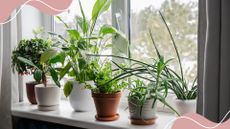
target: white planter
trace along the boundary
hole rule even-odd
[[[40,84],[35,86],[35,94],[38,105],[38,110],[43,111],[50,111],[57,110],[59,105],[60,97],[60,88],[54,84],[48,84],[45,88],[43,84]]]
[[[74,81],[73,82],[73,88],[70,94],[69,99],[71,106],[74,110],[75,111],[81,112],[92,111],[93,108],[94,110],[94,104],[93,99],[91,94],[91,90],[87,89],[85,89],[84,84],[79,84],[78,82]]]
[[[175,107],[179,114],[182,115],[186,114],[187,113],[195,113],[196,111],[196,99],[192,100],[182,100],[176,99],[175,102]]]

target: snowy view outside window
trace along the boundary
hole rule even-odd
[[[197,74],[197,34],[198,10],[198,0],[131,0],[131,47],[131,52],[132,58],[144,61],[148,63],[152,62],[151,58],[157,58],[154,47],[149,35],[149,29],[151,29],[155,41],[159,49],[161,54],[167,59],[176,58],[176,54],[166,28],[158,12],[160,10],[165,17],[168,25],[171,30],[179,50],[182,60],[184,70],[187,81],[192,82]],[[175,68],[179,74],[179,66],[176,59],[171,63],[174,70]]]
[[[173,48],[171,40],[166,28],[163,23],[161,18],[158,13],[159,9],[165,17],[174,37],[180,53],[181,55],[183,66],[187,81],[192,81],[196,77],[197,73],[197,39],[198,5],[198,0],[131,0],[131,8],[130,12],[131,18],[131,54],[132,58],[147,62],[148,63],[152,63],[151,58],[157,58],[154,47],[150,39],[149,33],[149,29],[151,29],[154,38],[162,55],[169,59],[177,56]],[[81,15],[78,3],[78,0],[74,0],[68,12],[65,12],[59,15],[63,18],[63,20],[74,27],[75,23],[73,19],[78,15]],[[96,0],[81,0],[86,16],[90,20],[93,5]],[[111,25],[111,9],[99,19],[99,23],[106,23]],[[63,25],[55,18],[55,31],[60,34],[65,34],[65,29]],[[179,69],[178,64],[176,59],[171,62],[173,69],[176,69],[179,74]]]

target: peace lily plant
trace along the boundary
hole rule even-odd
[[[76,27],[74,28],[71,27],[60,18],[62,17],[57,17],[64,25],[66,28],[67,37],[62,36],[54,33],[49,33],[55,37],[57,43],[63,50],[58,54],[61,59],[60,62],[64,66],[59,69],[60,80],[61,79],[66,76],[73,79],[67,81],[64,87],[64,93],[66,97],[69,97],[71,105],[75,111],[88,111],[92,109],[92,107],[88,105],[92,105],[91,91],[94,99],[97,112],[96,118],[99,120],[114,120],[118,118],[117,109],[122,90],[127,84],[121,80],[115,80],[105,85],[104,83],[112,79],[114,74],[118,74],[119,71],[113,72],[112,67],[112,62],[108,59],[104,59],[97,57],[87,56],[90,54],[101,54],[105,50],[111,48],[113,41],[113,44],[119,43],[128,44],[128,42],[124,35],[116,29],[110,25],[105,24],[101,25],[97,24],[99,16],[108,10],[111,4],[112,0],[97,0],[94,5],[91,18],[89,21],[85,16],[85,14],[80,0],[78,0],[81,12],[81,16],[77,16],[75,20],[76,22]],[[102,99],[106,99],[104,101],[100,102],[97,101]]]

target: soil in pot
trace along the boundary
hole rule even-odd
[[[188,113],[195,113],[196,111],[196,99],[192,100],[184,100],[176,99],[175,102],[175,107],[178,112],[180,115],[184,115]]]
[[[35,85],[41,84],[35,81],[30,81],[32,82],[28,82],[26,83],[26,87],[27,97],[28,99],[31,104],[37,104],[37,102],[35,96]]]
[[[156,104],[155,102],[154,107],[153,105],[154,99],[146,100],[145,103],[144,103],[142,108],[141,109],[141,104],[137,101],[134,99],[130,99],[128,103],[129,104],[130,120],[131,124],[140,125],[151,125],[155,123],[157,117],[156,116]]]
[[[119,104],[121,96],[122,93],[120,92],[116,92],[118,93],[110,94],[100,94],[92,93],[92,97],[93,97],[97,113],[97,115],[95,116],[98,121],[113,121],[118,119],[119,117],[119,113],[118,115],[117,111]]]
[[[58,86],[51,84],[47,85],[47,87],[43,87],[45,86],[42,84],[38,84],[40,85],[36,85],[35,90],[35,94],[38,105],[38,110],[43,111],[50,111],[57,110],[59,106],[60,96],[60,88]]]

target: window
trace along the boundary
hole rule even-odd
[[[165,26],[158,12],[160,10],[164,16],[174,37],[181,56],[185,77],[188,81],[192,83],[194,79],[197,75],[197,42],[198,4],[198,0],[164,0],[158,1],[143,0],[139,1],[131,1],[131,13],[130,11],[131,19],[131,52],[132,58],[151,63],[151,58],[157,58],[155,50],[153,44],[150,39],[149,30],[151,30],[154,39],[159,49],[161,54],[165,56],[167,59],[176,58],[176,54],[174,48],[169,35]],[[179,74],[179,69],[177,60],[175,59],[171,62],[172,69],[175,69]]]
[[[182,66],[184,70],[185,79],[191,84],[197,75],[197,46],[198,12],[198,0],[164,0],[158,1],[142,0],[140,1],[131,1],[130,10],[130,14],[131,38],[131,46],[130,51],[132,58],[143,61],[148,63],[152,63],[151,58],[157,58],[156,52],[152,42],[151,41],[149,31],[150,30],[160,52],[164,57],[168,59],[175,58],[176,54],[169,34],[160,16],[158,11],[160,10],[165,18],[174,38],[180,54],[182,62]],[[178,65],[177,59],[175,59],[169,64],[177,73],[181,73],[180,72]],[[168,94],[167,100],[172,106],[173,104],[174,94]],[[159,102],[158,109],[162,111],[171,111]]]
[[[81,13],[79,5],[78,0],[73,0],[73,1],[70,7],[69,6],[69,10],[58,15],[59,16],[69,25],[74,28],[76,27],[75,24],[75,20],[76,16],[81,16]],[[91,16],[91,11],[92,13],[93,6],[96,1],[97,0],[81,0],[82,5],[84,10],[85,10],[85,14],[88,20],[90,20]],[[111,9],[108,11],[99,18],[97,25],[100,25],[100,23],[109,24],[111,25],[112,24],[111,19]],[[56,33],[60,34],[65,35],[65,28],[63,24],[57,19],[55,18],[54,26],[55,30]]]
[[[150,38],[149,31],[150,29],[154,39],[161,53],[164,57],[168,59],[175,58],[176,54],[171,41],[170,36],[160,16],[158,11],[160,10],[164,16],[177,44],[180,54],[185,75],[186,80],[192,83],[194,79],[197,75],[197,45],[198,11],[198,0],[163,0],[159,1],[147,0],[126,0],[113,0],[113,7],[109,11],[100,18],[98,22],[109,24],[112,24],[112,20],[115,20],[115,16],[119,15],[118,20],[121,28],[129,37],[131,45],[130,50],[131,57],[135,59],[143,61],[148,63],[152,63],[152,58],[157,58],[155,50]],[[68,11],[58,15],[63,18],[63,20],[73,27],[75,27],[75,21],[73,20],[77,15],[81,15],[80,9],[77,0],[74,0]],[[92,7],[96,0],[82,0],[82,5],[86,13],[86,17],[90,20]],[[65,29],[62,23],[55,19],[54,26],[56,33],[60,34],[65,35]],[[179,73],[179,69],[177,60],[175,59],[169,65]],[[127,102],[125,95],[124,94],[122,102]],[[171,95],[168,99],[172,99]],[[112,52],[110,50],[107,54]]]

